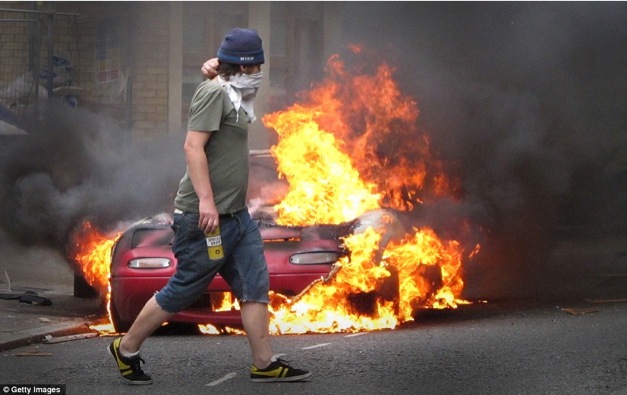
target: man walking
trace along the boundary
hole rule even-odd
[[[177,259],[177,270],[165,287],[148,301],[127,333],[123,336],[114,340],[108,349],[113,356],[126,383],[131,384],[151,384],[153,379],[141,369],[142,358],[138,355],[141,345],[151,334],[172,316],[197,300],[218,272],[228,282],[240,305],[242,321],[252,352],[251,380],[258,382],[299,381],[310,377],[311,373],[290,366],[283,360],[273,358],[269,335],[268,306],[269,280],[261,236],[256,222],[252,220],[246,206],[249,167],[248,124],[255,120],[253,102],[263,76],[260,66],[265,62],[261,39],[255,30],[235,28],[226,35],[218,52],[218,77],[201,83],[195,93],[190,106],[188,129],[184,145],[187,167],[186,172],[180,182],[175,202],[173,225],[175,236],[173,251]]]

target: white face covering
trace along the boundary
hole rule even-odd
[[[245,110],[249,117],[249,122],[251,123],[255,121],[256,117],[254,113],[253,102],[263,78],[263,72],[262,71],[252,74],[239,74],[234,76],[230,76],[228,81],[219,76],[218,77],[219,83],[224,86],[230,99],[234,105],[237,115],[241,106]]]

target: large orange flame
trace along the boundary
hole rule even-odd
[[[454,199],[456,191],[441,162],[431,157],[428,137],[417,130],[416,123],[419,113],[414,100],[402,94],[392,77],[394,70],[386,64],[378,65],[372,74],[348,71],[339,56],[329,58],[327,79],[303,95],[303,102],[263,117],[264,124],[277,132],[278,141],[271,151],[276,160],[279,176],[287,181],[289,188],[283,200],[274,207],[280,224],[295,226],[315,224],[336,224],[351,220],[369,211],[387,207],[399,210],[410,210],[437,197],[446,196]],[[343,240],[352,255],[338,262],[333,276],[313,284],[305,294],[291,300],[274,295],[272,327],[279,333],[354,331],[388,328],[409,320],[417,308],[454,308],[463,301],[462,259],[463,249],[459,242],[441,240],[432,228],[413,229],[401,240],[381,244],[382,229],[371,229]]]
[[[455,197],[456,189],[444,170],[442,162],[432,158],[428,136],[419,132],[416,123],[419,112],[413,99],[402,94],[392,77],[394,70],[386,64],[379,65],[373,74],[359,74],[347,71],[341,59],[336,55],[328,61],[328,77],[310,91],[303,94],[306,103],[295,104],[285,110],[266,115],[263,119],[265,125],[275,130],[279,138],[271,153],[277,158],[279,175],[287,180],[290,186],[289,192],[276,208],[280,224],[303,225],[318,223],[336,223],[349,220],[366,211],[383,205],[403,210],[411,210],[426,199],[443,196]]]
[[[285,112],[273,114],[266,119],[266,124],[276,129],[280,138],[279,144],[272,148],[273,155],[279,158],[278,170],[288,181],[291,187],[282,202],[275,207],[279,215],[278,224],[303,225],[318,223],[337,223],[352,220],[367,210],[378,208],[379,195],[374,193],[375,185],[363,182],[358,171],[354,168],[350,159],[341,149],[342,142],[337,140],[334,135],[321,129],[316,121],[318,109],[310,109],[300,106],[294,106]]]

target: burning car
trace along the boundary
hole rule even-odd
[[[462,197],[459,180],[448,175],[446,164],[431,153],[430,139],[417,128],[418,110],[414,99],[403,94],[392,78],[393,69],[384,63],[370,74],[347,73],[344,62],[336,55],[328,60],[328,77],[304,96],[302,102],[262,117],[264,126],[277,132],[277,143],[261,156],[273,158],[271,165],[257,167],[249,193],[264,207],[270,207],[274,218],[259,217],[271,279],[270,332],[277,334],[352,332],[395,328],[399,324],[413,320],[419,309],[446,309],[469,303],[461,296],[464,289],[464,264],[479,252],[479,246],[469,237],[472,226],[463,216],[446,218],[447,226],[431,227],[423,209],[441,202],[453,204]],[[126,330],[146,301],[163,286],[175,270],[176,262],[171,252],[172,233],[167,220],[159,223],[152,220],[136,224],[116,238],[101,235],[98,230],[83,226],[72,240],[79,252],[68,254],[78,265],[89,284],[97,287],[101,295],[107,294],[110,285],[110,314],[117,331]],[[210,323],[220,327],[239,326],[240,316],[227,284],[218,276],[197,303],[173,317],[173,322]],[[267,172],[268,177],[258,175],[259,171]]]
[[[171,218],[164,214],[137,222],[122,233],[112,248],[110,272],[110,313],[113,326],[117,332],[126,332],[144,305],[154,293],[161,289],[175,272],[177,262],[171,250],[174,234],[171,228]],[[367,214],[353,221],[337,225],[324,225],[301,227],[280,226],[267,219],[257,218],[264,243],[264,252],[268,265],[271,293],[290,298],[297,296],[312,284],[330,276],[337,261],[348,254],[342,242],[342,237],[363,231],[366,226],[376,226],[377,219],[388,218],[380,213],[376,215]],[[200,324],[209,324],[222,330],[226,327],[241,327],[240,314],[227,282],[218,274],[208,287],[204,295],[192,305],[173,316],[170,322]]]

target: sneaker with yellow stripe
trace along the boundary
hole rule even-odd
[[[250,377],[253,382],[288,382],[305,380],[311,376],[310,372],[292,367],[284,360],[278,358],[273,360],[269,366],[263,369],[259,369],[253,365],[251,369],[251,375]]]
[[[152,384],[152,380],[151,377],[144,373],[139,363],[145,363],[143,359],[138,355],[131,357],[126,357],[121,354],[119,349],[120,345],[121,337],[114,340],[108,347],[108,351],[114,358],[117,364],[119,370],[126,384],[139,385]]]

